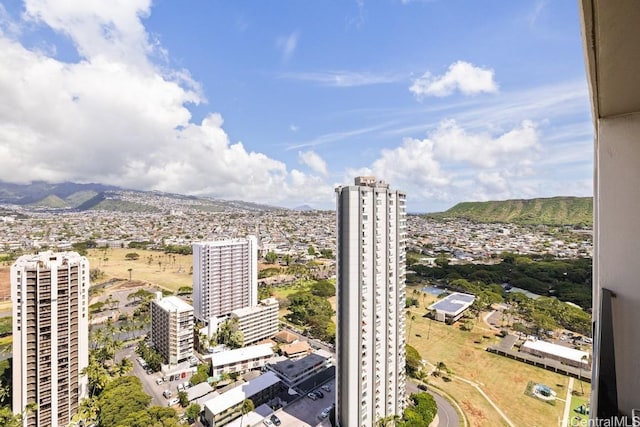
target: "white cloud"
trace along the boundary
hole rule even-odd
[[[282,56],[283,61],[288,61],[295,51],[298,41],[298,32],[294,32],[288,36],[284,37],[279,37],[276,41],[276,47],[280,49]]]
[[[313,151],[308,151],[304,152],[299,152],[298,155],[300,162],[306,165],[314,171],[324,176],[328,176],[328,171],[326,162],[316,153]]]
[[[232,143],[224,130],[222,116],[212,113],[199,123],[194,123],[186,105],[205,102],[197,82],[193,81],[187,71],[157,65],[151,60],[165,53],[156,41],[151,41],[140,20],[149,14],[150,1],[137,0],[113,2],[85,1],[50,2],[27,0],[25,15],[32,25],[47,25],[72,41],[80,57],[78,62],[61,62],[43,51],[28,50],[19,41],[0,32],[0,94],[0,180],[11,182],[50,181],[100,182],[129,188],[148,189],[249,200],[258,202],[294,204],[331,200],[332,190],[317,176],[288,170],[284,163],[257,152],[248,151],[241,142]],[[326,189],[326,195],[310,194],[307,184]],[[5,21],[1,28],[10,28]]]
[[[464,200],[485,200],[490,197],[506,198],[519,196],[519,182],[527,181],[534,172],[535,163],[531,161],[538,156],[539,145],[536,127],[531,121],[524,121],[519,125],[502,133],[473,132],[460,127],[455,121],[445,120],[424,139],[405,138],[400,146],[382,151],[378,159],[373,162],[370,167],[357,170],[349,170],[348,174],[370,174],[389,182],[396,188],[403,189],[413,198],[449,202]]]
[[[466,95],[473,95],[485,92],[493,93],[498,91],[498,87],[494,79],[494,70],[482,68],[461,60],[449,65],[448,71],[443,76],[434,76],[428,71],[421,77],[415,80],[409,89],[419,99],[429,96],[443,97],[450,95],[457,90]]]
[[[280,76],[284,78],[307,81],[318,83],[322,85],[336,87],[353,87],[392,83],[400,80],[402,77],[398,75],[386,74],[377,74],[369,72],[362,72],[346,71],[341,71],[302,72],[294,73],[285,73]]]

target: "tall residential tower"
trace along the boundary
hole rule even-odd
[[[87,259],[74,252],[53,253],[49,251],[34,255],[22,255],[11,268],[11,286],[13,309],[13,412],[18,413],[25,411],[29,404],[36,404],[37,409],[26,417],[23,426],[67,426],[77,410],[81,399],[85,397],[87,389],[87,380],[79,374],[88,364],[88,309],[89,265]]]
[[[194,316],[201,321],[207,322],[212,318],[218,318],[229,315],[233,310],[257,305],[257,239],[253,236],[248,236],[244,239],[239,239],[193,243],[193,292]]]
[[[337,357],[336,418],[340,427],[369,427],[376,424],[377,420],[395,415],[401,415],[405,406],[405,321],[404,317],[405,295],[406,194],[389,189],[389,185],[372,177],[357,177],[354,186],[345,186],[336,188],[337,198]]]

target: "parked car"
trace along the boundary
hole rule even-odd
[[[270,417],[271,422],[276,426],[280,426],[281,424],[281,422],[279,418],[274,414]]]
[[[185,391],[189,388],[191,387],[191,385],[189,381],[185,381],[183,384],[183,387]]]
[[[177,391],[179,392],[184,391],[184,385],[181,383],[180,382],[177,386]]]
[[[163,396],[168,399],[171,398],[172,394],[171,390],[167,389],[163,391]]]
[[[173,406],[179,403],[179,399],[177,398],[173,398],[168,401],[168,405],[166,406]]]
[[[423,384],[418,384],[418,387],[420,390],[427,391],[427,385]]]
[[[270,419],[266,418],[263,421],[264,426],[270,427],[274,425],[273,424]]]
[[[329,392],[331,391],[331,389],[329,385],[324,385],[321,387],[324,391]]]
[[[324,397],[324,393],[322,391],[318,390],[314,391],[314,392],[319,398],[323,398]]]
[[[318,398],[318,396],[313,392],[309,392],[307,396],[311,399],[313,400],[317,400]]]
[[[324,419],[328,417],[330,413],[331,409],[331,407],[328,407],[323,410],[319,416],[320,419]]]
[[[156,380],[156,384],[159,385],[160,385],[164,383],[164,380],[161,378],[157,378]]]

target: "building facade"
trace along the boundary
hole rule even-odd
[[[151,301],[151,339],[156,349],[164,358],[167,363],[174,364],[186,359],[193,355],[193,348],[194,336],[193,332],[194,322],[193,307],[179,298],[174,296],[164,297]]]
[[[244,345],[251,344],[273,336],[278,332],[278,314],[279,306],[278,301],[272,297],[260,301],[258,305],[235,310],[231,312],[231,319],[235,319],[239,331],[243,332],[243,339]]]
[[[405,321],[404,317],[405,293],[406,194],[389,189],[389,185],[372,177],[357,177],[354,185],[336,188],[337,198],[337,361],[336,416],[340,427],[367,427],[375,424],[379,419],[402,414],[406,404],[405,385]]]
[[[218,377],[223,374],[238,373],[243,373],[252,370],[260,369],[273,359],[274,355],[272,344],[260,344],[212,354],[204,356],[206,359],[210,359],[211,363],[211,376]]]
[[[229,315],[233,310],[257,305],[257,239],[253,236],[248,236],[244,239],[238,239],[208,242],[193,243],[193,292],[194,314],[197,319],[207,322],[212,318],[217,318]]]
[[[80,402],[87,394],[87,379],[79,374],[88,364],[88,309],[89,265],[87,259],[74,252],[55,253],[50,251],[34,255],[22,255],[11,268],[11,289],[13,310],[13,411],[17,413],[28,411],[22,426],[66,426],[77,411]],[[33,412],[26,410],[31,403],[38,406]]]

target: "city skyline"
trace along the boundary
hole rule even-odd
[[[99,3],[71,2],[64,8],[50,1],[28,1],[0,5],[0,87],[5,95],[0,106],[0,180],[22,183],[32,180],[89,182],[258,202],[288,207],[306,204],[323,209],[332,207],[332,188],[356,175],[376,175],[410,194],[407,204],[410,211],[440,211],[463,201],[592,194],[593,138],[576,3],[532,1],[472,8],[462,2],[402,0],[374,4],[363,0],[327,5],[192,2],[187,9],[177,2],[126,2],[103,9]]]

